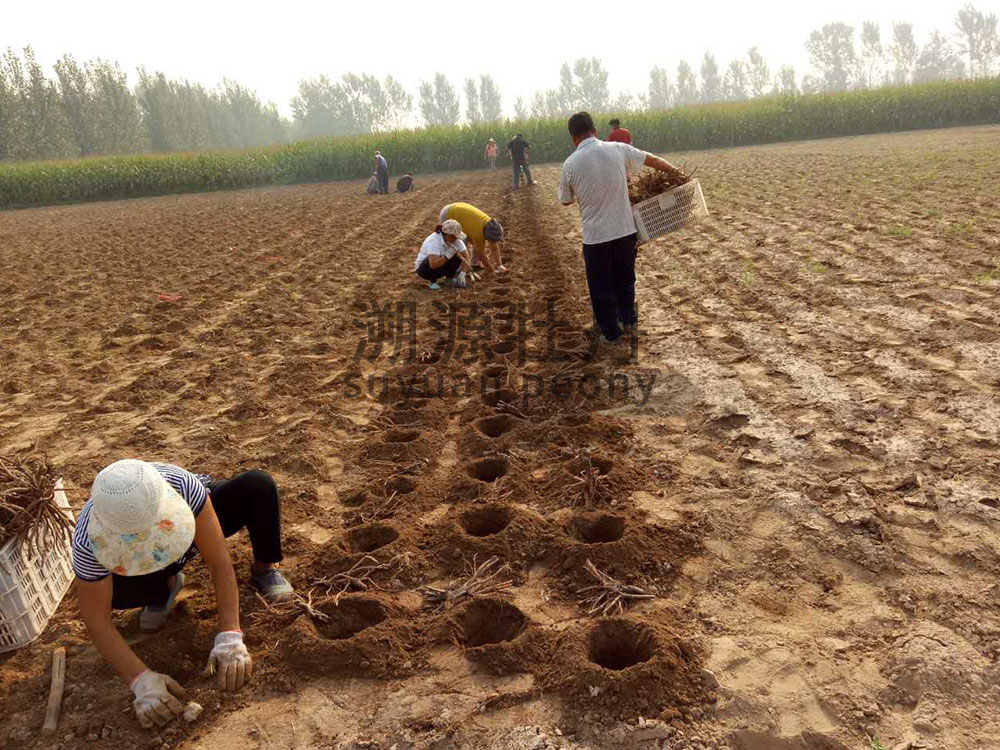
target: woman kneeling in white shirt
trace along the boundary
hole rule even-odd
[[[455,286],[462,287],[466,285],[465,273],[473,271],[464,241],[466,237],[458,221],[448,220],[436,227],[435,232],[426,238],[416,258],[415,271],[418,276],[430,282],[429,289],[440,290],[438,279],[445,278],[451,280]]]

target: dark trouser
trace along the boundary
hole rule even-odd
[[[389,175],[387,170],[379,168],[377,171],[377,178],[379,193],[382,194],[389,194]]]
[[[583,250],[588,284],[594,316],[601,331],[608,340],[616,340],[621,334],[618,324],[629,325],[636,323],[637,317],[635,306],[635,261],[637,253],[637,238],[636,233],[608,242],[591,245],[583,244]]]
[[[429,259],[425,258],[417,269],[416,273],[422,278],[433,283],[439,279],[445,277],[450,278],[455,276],[458,272],[461,266],[461,260],[457,254],[436,270],[430,266]]]
[[[209,486],[211,501],[225,537],[231,537],[243,528],[247,529],[255,560],[264,563],[276,563],[282,561],[281,538],[280,502],[277,485],[267,472],[249,471],[231,479],[214,481]],[[112,609],[130,609],[138,607],[162,605],[168,600],[170,591],[169,579],[182,569],[195,550],[193,546],[182,560],[154,573],[138,576],[113,576]]]
[[[520,170],[523,169],[527,184],[531,184],[532,180],[529,166],[526,161],[514,161],[513,166],[513,186],[515,190],[519,187],[520,179]]]

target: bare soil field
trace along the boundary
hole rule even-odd
[[[252,467],[272,472],[283,491],[287,575],[309,602],[274,611],[244,588],[243,620],[256,670],[252,684],[236,695],[220,695],[202,672],[216,624],[211,582],[197,559],[177,612],[156,636],[140,632],[136,611],[117,616],[127,639],[152,668],[175,676],[206,709],[199,721],[145,733],[131,715],[131,694],[89,644],[72,593],[36,643],[0,658],[0,748],[456,748],[509,750],[637,747],[699,750],[992,748],[1000,744],[1000,399],[1000,127],[887,135],[670,156],[699,171],[713,219],[639,249],[640,335],[634,346],[593,349],[577,211],[555,201],[558,166],[537,166],[538,186],[511,193],[506,171],[433,176],[410,195],[366,197],[359,182],[253,190],[0,213],[0,449],[44,450],[61,469],[77,507],[99,468],[123,456],[163,460],[221,478]],[[433,294],[412,275],[413,257],[444,204],[469,200],[508,228],[509,276]],[[67,646],[67,696],[58,734],[40,737],[52,647]],[[609,601],[587,561],[603,574],[650,594],[624,609],[589,611]],[[230,542],[239,576],[246,579],[250,548],[242,536]],[[482,592],[466,597],[458,590],[477,565]]]

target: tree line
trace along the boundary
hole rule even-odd
[[[396,78],[353,73],[302,80],[291,103],[291,120],[281,116],[274,104],[262,101],[254,91],[228,79],[213,89],[140,68],[136,85],[130,87],[125,72],[115,63],[99,59],[80,63],[68,54],[57,61],[50,78],[28,48],[19,54],[9,49],[0,59],[0,160],[30,160],[112,154],[252,148],[303,139],[394,131],[413,125],[416,112],[425,127],[488,123],[504,120],[503,96],[491,75],[466,79],[460,92],[443,72],[420,84],[416,100]],[[886,38],[878,24],[866,21],[859,30],[845,23],[830,23],[814,31],[805,42],[813,71],[799,78],[792,65],[772,69],[757,47],[723,65],[708,51],[696,66],[682,59],[672,71],[656,65],[650,72],[646,91],[611,94],[603,61],[587,57],[561,65],[558,86],[515,101],[511,110],[516,120],[563,116],[583,108],[596,112],[638,112],[775,95],[811,94],[994,76],[1000,55],[996,13],[985,14],[969,4],[958,11],[951,36],[935,30],[923,46],[916,44],[912,23],[894,23]]]

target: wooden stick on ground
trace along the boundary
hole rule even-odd
[[[42,733],[48,735],[56,731],[60,715],[65,685],[66,649],[60,646],[53,651],[52,662],[52,671],[49,697],[42,729]]]

